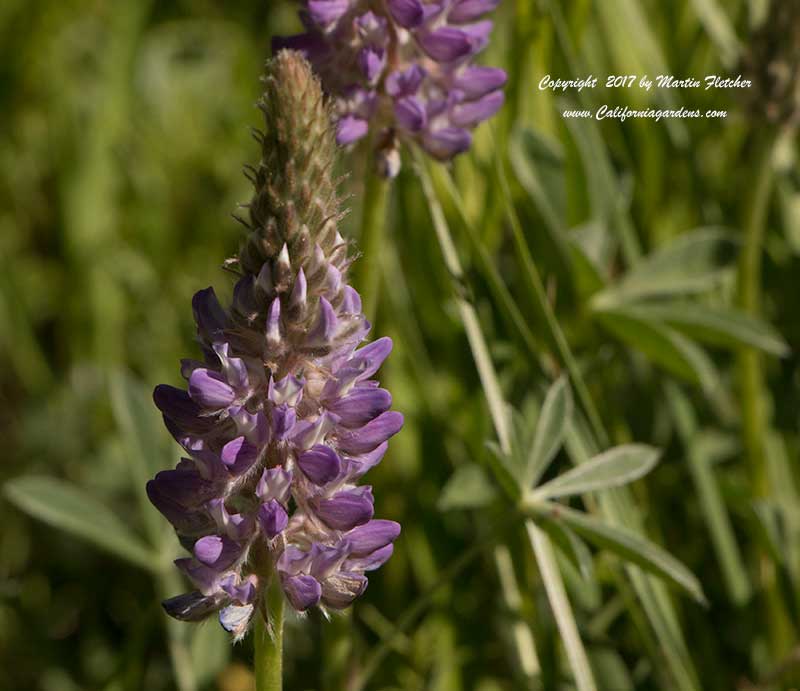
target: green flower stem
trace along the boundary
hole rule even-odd
[[[774,185],[773,159],[776,141],[774,133],[770,132],[763,135],[754,156],[755,183],[744,214],[744,235],[738,275],[739,303],[743,311],[754,316],[759,316],[761,309],[761,282],[763,249],[768,213]],[[738,362],[742,412],[742,436],[749,467],[752,492],[755,500],[759,501],[769,496],[770,486],[766,452],[768,422],[767,415],[767,397],[762,355],[755,349],[745,347],[738,352]],[[759,579],[764,595],[771,648],[778,654],[785,654],[791,646],[794,636],[793,627],[787,618],[774,563],[766,550],[760,549],[756,555],[759,571]]]
[[[755,175],[755,185],[745,213],[743,247],[740,255],[738,283],[740,308],[749,315],[758,316],[761,309],[761,282],[763,246],[767,217],[774,179],[772,167],[774,139],[767,135],[756,154]],[[765,457],[766,414],[762,362],[761,355],[755,348],[745,347],[738,354],[741,392],[743,437],[750,468],[752,488],[756,497],[765,497],[769,491]]]
[[[256,691],[282,691],[282,657],[284,613],[284,596],[278,583],[274,579],[267,592],[266,601],[266,612],[257,614],[254,635],[254,668],[256,683]],[[261,614],[266,614],[268,621]]]
[[[501,447],[505,453],[510,453],[511,443],[508,413],[474,305],[466,299],[467,292],[463,284],[464,274],[459,257],[442,209],[436,194],[425,161],[418,153],[416,157],[417,168],[432,218],[436,235],[442,252],[445,265],[450,275],[456,300],[456,305],[466,333]]]
[[[517,331],[525,346],[534,359],[538,360],[541,356],[533,333],[503,280],[489,253],[481,241],[476,228],[470,220],[465,208],[464,202],[450,172],[444,169],[441,177],[467,232],[467,237],[474,253],[480,270],[483,274],[496,300],[508,320]]]
[[[548,299],[541,276],[530,252],[518,217],[514,209],[509,186],[502,160],[497,156],[497,173],[507,217],[512,230],[512,237],[523,272],[535,299],[544,317],[559,356],[568,374],[582,406],[586,414],[594,436],[601,448],[606,448],[610,443],[598,411],[590,395],[580,369]]]
[[[529,518],[525,524],[536,560],[558,630],[561,636],[566,654],[574,675],[574,680],[578,691],[596,691],[597,688],[588,659],[567,594],[552,545],[548,536]]]
[[[368,260],[358,262],[354,268],[355,273],[354,282],[362,298],[362,310],[369,320],[375,319],[379,301],[381,266],[381,245],[387,223],[387,209],[390,196],[391,182],[378,174],[370,160],[367,165],[359,241],[359,249]]]

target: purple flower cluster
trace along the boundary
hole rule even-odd
[[[159,385],[153,395],[168,428],[186,454],[174,470],[159,472],[146,486],[149,499],[173,525],[189,556],[175,562],[196,588],[163,603],[169,615],[192,622],[218,610],[223,627],[241,638],[272,579],[277,577],[289,602],[298,612],[316,606],[339,609],[347,606],[367,588],[366,572],[377,568],[390,557],[401,526],[393,521],[373,519],[372,488],[357,483],[386,454],[387,440],[403,426],[403,415],[389,410],[393,398],[373,377],[393,347],[385,337],[358,348],[371,327],[362,314],[359,294],[345,282],[349,262],[346,244],[335,228],[337,200],[330,182],[323,184],[321,176],[331,176],[326,152],[335,150],[331,136],[326,135],[328,113],[322,108],[320,87],[293,55],[284,53],[277,61],[276,95],[262,108],[280,111],[267,117],[269,127],[282,134],[273,141],[264,135],[265,160],[281,159],[287,167],[303,162],[307,180],[320,176],[316,201],[307,186],[281,194],[278,186],[298,179],[262,163],[256,171],[257,192],[251,205],[252,230],[234,264],[240,274],[229,310],[223,309],[211,287],[197,292],[192,302],[203,359],[181,361],[186,388]],[[281,95],[290,88],[299,89],[294,105]],[[313,110],[310,125],[301,109]]]
[[[307,0],[301,12],[306,33],[275,40],[274,47],[290,47],[305,53],[321,77],[324,88],[335,97],[338,143],[345,145],[361,139],[371,130],[377,134],[385,174],[392,177],[399,168],[395,137],[416,142],[438,160],[448,160],[471,146],[471,129],[494,114],[503,105],[506,74],[502,69],[472,65],[472,60],[488,43],[492,22],[482,18],[499,4],[499,0],[387,0],[380,2],[365,0]]]

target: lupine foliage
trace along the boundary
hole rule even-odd
[[[369,478],[381,513],[404,524],[393,555],[349,613],[326,622],[318,610],[286,622],[286,688],[497,690],[573,687],[574,648],[557,634],[548,561],[547,536],[595,683],[602,689],[786,689],[796,685],[800,582],[797,430],[800,257],[796,140],[781,140],[765,202],[758,205],[764,146],[796,109],[787,99],[793,54],[772,55],[790,29],[787,18],[752,42],[761,3],[633,0],[507,2],[494,9],[492,40],[476,61],[507,71],[506,105],[448,170],[435,163],[416,169],[408,156],[395,182],[380,263],[382,284],[372,333],[393,338],[394,350],[380,376],[407,422]],[[251,644],[230,645],[221,627],[167,621],[157,603],[190,587],[171,565],[181,546],[142,490],[147,480],[180,459],[149,396],[155,382],[186,386],[173,365],[193,348],[196,327],[186,306],[198,287],[214,284],[222,304],[230,304],[235,280],[219,267],[221,258],[236,255],[243,230],[228,214],[253,193],[239,166],[256,158],[247,125],[260,126],[258,73],[270,51],[270,37],[299,33],[295,2],[9,2],[0,7],[1,86],[0,283],[4,465],[0,689],[247,689]],[[544,74],[565,78],[634,73],[737,74],[739,68],[776,77],[756,101],[725,92],[670,92],[657,98],[732,112],[726,122],[564,122],[558,111],[609,102],[636,106],[650,99],[637,89],[560,95],[535,89]],[[505,443],[500,445],[454,298],[475,304],[502,395],[514,408]],[[512,210],[608,440],[602,440],[553,340],[515,237]],[[354,210],[338,230],[356,242],[365,148],[357,143],[338,173],[353,172],[339,189]],[[444,263],[421,181],[439,201],[466,271],[455,284]],[[759,217],[765,218],[755,294],[736,285],[750,269]],[[594,491],[612,466],[629,485]]]

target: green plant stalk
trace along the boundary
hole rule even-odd
[[[503,310],[506,317],[518,332],[526,348],[534,359],[539,359],[541,355],[537,348],[536,340],[530,327],[527,323],[502,278],[499,271],[492,261],[488,252],[481,242],[474,224],[469,219],[461,195],[452,178],[450,171],[444,170],[443,179],[447,190],[453,202],[467,232],[467,236],[472,249],[478,261],[479,268],[484,275],[494,295],[495,299]]]
[[[559,356],[568,373],[581,404],[587,416],[594,436],[602,448],[608,447],[609,440],[598,411],[592,400],[580,369],[547,297],[541,276],[528,248],[519,219],[513,207],[509,185],[502,160],[496,156],[497,172],[508,220],[512,230],[512,237],[523,272],[535,299],[544,317]]]
[[[774,132],[767,132],[757,146],[754,156],[755,183],[744,213],[743,242],[738,272],[739,305],[744,312],[755,317],[760,315],[762,298],[761,287],[763,247],[770,203],[774,186],[773,159],[776,139]],[[753,347],[745,347],[738,352],[738,369],[742,410],[742,434],[748,465],[753,496],[756,501],[766,498],[770,493],[769,472],[766,455],[767,431],[767,404],[762,355]],[[759,549],[757,556],[760,583],[764,594],[771,648],[777,656],[786,653],[791,646],[794,637],[791,624],[787,619],[780,591],[775,564],[764,550]]]
[[[379,303],[380,279],[382,268],[380,258],[382,254],[381,247],[384,237],[384,230],[387,225],[387,209],[390,196],[391,182],[379,175],[371,161],[367,162],[359,241],[359,250],[369,260],[358,262],[355,266],[354,284],[358,286],[362,301],[362,310],[369,320],[374,320]]]
[[[774,180],[772,169],[773,138],[769,136],[760,145],[756,154],[755,185],[745,213],[743,242],[738,271],[739,304],[742,310],[751,316],[759,316],[761,309],[761,277],[763,245],[766,228],[766,222]],[[768,475],[765,460],[766,408],[764,394],[764,380],[761,355],[755,348],[745,347],[738,352],[742,408],[742,423],[743,439],[748,460],[753,493],[758,498],[765,497],[769,491]]]
[[[254,669],[256,684],[256,691],[282,691],[282,658],[284,614],[284,598],[279,585],[274,579],[267,591],[265,605],[265,612],[257,613],[254,635]]]
[[[552,545],[547,535],[537,527],[533,520],[527,519],[525,523],[534,554],[559,632],[562,638],[565,651],[574,674],[575,682],[578,691],[596,691],[596,686],[589,663],[566,592],[565,586],[558,567]]]

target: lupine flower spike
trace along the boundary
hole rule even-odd
[[[372,132],[377,142],[378,168],[387,177],[394,177],[399,169],[398,139],[416,143],[437,160],[448,160],[471,147],[471,131],[478,123],[491,117],[503,104],[506,75],[502,69],[472,65],[473,59],[488,43],[492,22],[483,18],[499,4],[497,0],[307,0],[299,13],[307,31],[296,36],[276,38],[274,48],[289,47],[303,51],[321,76],[323,86],[335,99],[335,115],[337,119],[337,141],[343,145],[351,144]]]
[[[187,456],[174,469],[161,472],[146,485],[149,498],[174,527],[189,556],[174,562],[193,584],[192,591],[165,601],[165,610],[178,620],[197,621],[217,611],[222,625],[238,639],[245,634],[255,613],[261,611],[267,586],[277,578],[292,608],[301,612],[317,606],[327,610],[347,607],[367,586],[367,574],[389,559],[401,527],[393,521],[373,519],[372,488],[357,483],[385,455],[388,439],[402,428],[403,415],[389,410],[393,399],[373,377],[393,346],[389,338],[381,338],[359,348],[371,328],[361,312],[359,294],[346,282],[350,261],[347,244],[336,228],[342,214],[332,171],[336,146],[320,84],[301,55],[283,50],[268,66],[261,109],[265,117],[261,163],[248,171],[256,191],[249,206],[248,235],[228,267],[239,274],[230,307],[223,308],[211,287],[195,293],[193,307],[202,359],[181,361],[185,389],[160,384],[153,395],[168,428]]]

